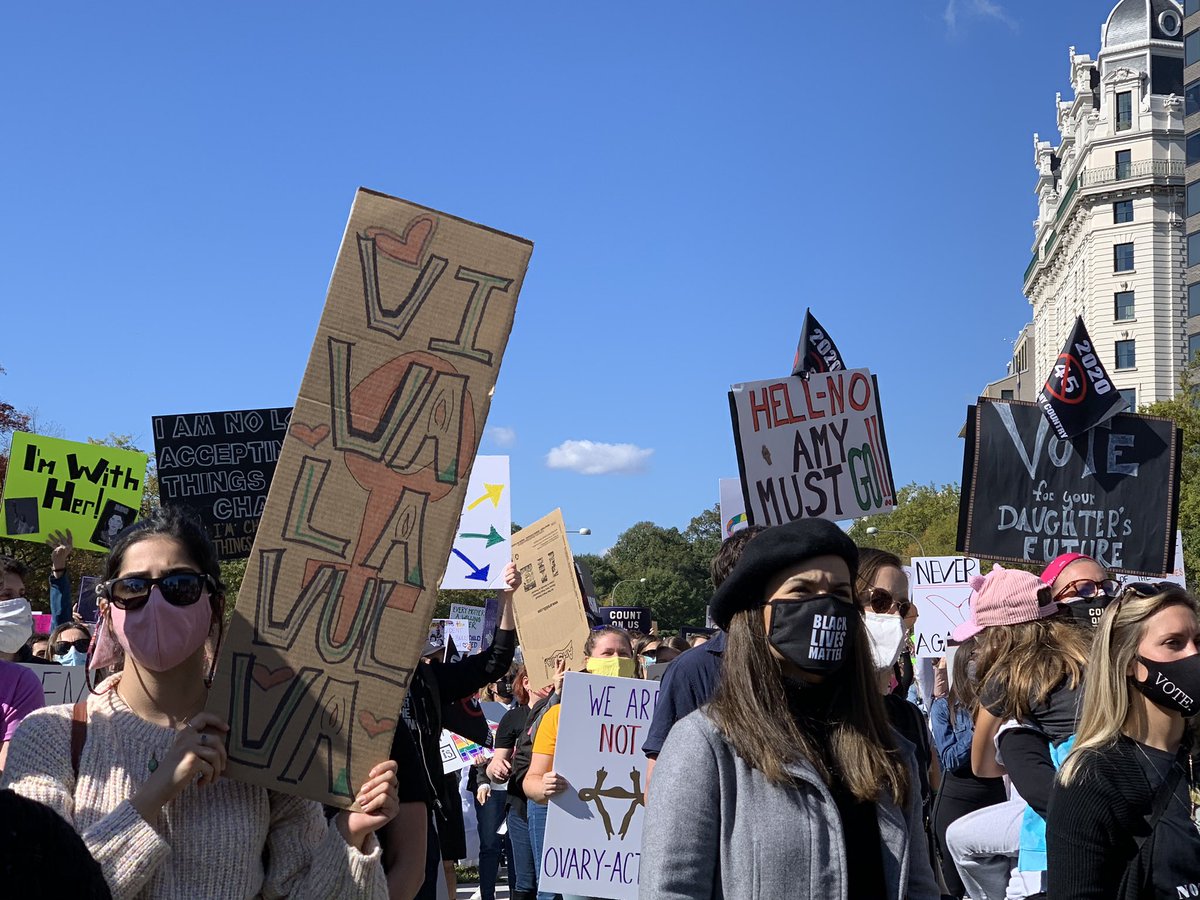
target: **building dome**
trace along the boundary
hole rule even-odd
[[[1120,0],[1111,12],[1102,29],[1102,50],[1123,45],[1145,42],[1149,40],[1172,41],[1182,41],[1183,12],[1181,5],[1173,0]]]

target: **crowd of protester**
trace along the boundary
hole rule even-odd
[[[1200,785],[1194,717],[1200,701],[1200,608],[1191,593],[1171,583],[1120,584],[1092,558],[1066,553],[1038,572],[997,566],[971,580],[970,612],[942,659],[914,661],[912,636],[918,617],[901,558],[859,545],[832,522],[806,520],[767,529],[750,526],[727,539],[712,562],[712,639],[634,633],[591,619],[582,670],[610,678],[661,678],[654,716],[641,748],[648,760],[639,895],[650,898],[825,898],[907,900],[1030,898],[1180,898],[1200,896]],[[34,895],[61,872],[71,873],[64,895],[87,897],[369,897],[455,899],[457,862],[477,860],[479,900],[494,900],[502,875],[514,900],[554,900],[539,884],[548,805],[573,787],[562,774],[559,737],[564,662],[549,685],[535,690],[520,655],[512,601],[521,576],[509,565],[496,629],[477,654],[448,659],[442,646],[427,645],[401,709],[389,760],[375,767],[356,795],[358,812],[341,811],[224,777],[228,724],[204,711],[225,621],[225,593],[215,551],[202,529],[182,513],[160,509],[120,534],[98,583],[98,624],[81,622],[69,599],[70,534],[52,537],[51,630],[35,634],[23,564],[0,556],[0,884],[10,896]],[[36,665],[86,665],[94,682],[79,703],[45,707]],[[486,761],[445,775],[439,748],[444,728],[489,748]],[[489,728],[480,701],[503,713]]]

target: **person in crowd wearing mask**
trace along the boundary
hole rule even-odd
[[[421,900],[444,900],[446,894],[438,891],[442,882],[450,893],[455,881],[454,862],[466,854],[458,780],[445,778],[439,749],[445,706],[473,696],[482,688],[502,677],[511,666],[516,646],[516,629],[511,597],[521,582],[519,573],[510,562],[504,573],[506,589],[500,596],[498,626],[492,643],[481,653],[448,662],[442,659],[441,647],[426,646],[422,664],[417,665],[400,716],[419,752],[419,765],[400,768],[400,794],[405,800],[423,798],[429,813],[426,824],[425,876],[415,897]],[[413,821],[397,822],[381,834],[386,854],[397,862],[388,869],[390,880],[406,884],[415,859],[412,849],[413,837],[422,827]],[[393,746],[392,759],[400,761],[402,748]],[[414,813],[418,805],[406,804],[406,817]]]
[[[947,842],[970,897],[1030,896],[1043,890],[1045,814],[1056,769],[1069,750],[1076,727],[1090,636],[1067,617],[1051,599],[1050,588],[1032,573],[995,566],[989,575],[972,577],[971,618],[952,633],[953,640],[976,639],[974,659],[979,696],[972,745],[972,772],[981,778],[1008,775],[1016,796],[1012,800],[960,818],[947,829]]]
[[[33,632],[32,609],[24,597],[25,581],[28,571],[24,564],[10,557],[0,555],[0,774],[4,771],[10,742],[18,727],[26,716],[45,705],[40,678],[31,670],[14,662],[25,648],[26,643]]]
[[[528,810],[530,817],[538,823],[531,822],[531,828],[538,827],[544,832],[544,822],[549,801],[569,790],[570,786],[565,777],[553,769],[561,711],[561,705],[557,704],[550,707],[538,726],[533,745],[530,766],[522,781],[525,795],[532,803]],[[636,676],[636,664],[633,645],[628,632],[614,626],[602,626],[592,629],[584,646],[585,672],[596,675],[631,678]],[[562,672],[556,672],[555,693],[561,695]],[[538,895],[540,900],[549,900],[553,896],[543,892]],[[563,895],[563,900],[571,900],[570,895]]]
[[[74,606],[67,566],[73,550],[73,537],[70,530],[58,532],[51,532],[46,542],[51,554],[51,571],[49,579],[49,592],[51,615],[51,630],[56,629],[63,625],[72,623]]]
[[[87,653],[91,643],[92,634],[86,625],[69,623],[57,627],[49,638],[48,645],[53,661],[61,665],[72,666],[85,666],[87,661]]]
[[[227,724],[204,710],[213,664],[207,662],[208,639],[221,633],[225,600],[216,553],[202,526],[177,509],[167,507],[125,530],[111,548],[103,570],[101,630],[91,664],[106,665],[124,658],[124,668],[78,704],[49,707],[28,715],[12,740],[4,784],[17,792],[47,805],[76,827],[116,897],[165,898],[242,898],[254,896],[387,897],[387,889],[374,832],[394,816],[396,800],[395,763],[376,765],[356,795],[361,812],[341,811],[327,824],[321,804],[223,777]]]
[[[678,635],[672,635],[664,639],[660,637],[652,637],[640,652],[642,659],[643,667],[657,664],[670,663],[690,648],[688,642]]]
[[[727,634],[720,681],[712,702],[673,726],[659,757],[646,814],[641,862],[641,895],[662,900],[748,896],[835,898],[846,900],[935,900],[940,894],[929,862],[913,748],[888,727],[871,650],[856,592],[858,551],[852,540],[832,522],[811,518],[769,528],[751,540],[710,604],[715,621]],[[682,797],[701,798],[695,803],[679,802]]]
[[[942,876],[949,893],[956,898],[964,898],[966,890],[946,843],[946,831],[951,824],[966,815],[1008,800],[1002,777],[976,777],[971,768],[971,748],[974,729],[972,711],[978,704],[971,677],[971,662],[975,649],[975,638],[970,638],[956,646],[954,654],[942,660],[942,666],[948,670],[948,689],[946,694],[932,701],[930,726],[942,773],[933,811],[933,827],[938,846]]]
[[[499,837],[497,833],[502,819],[508,822],[507,835],[509,839],[509,883],[515,900],[523,900],[536,889],[535,866],[530,846],[523,797],[514,798],[509,796],[508,783],[512,770],[512,755],[522,730],[526,724],[533,699],[528,691],[528,680],[524,666],[518,666],[507,677],[515,703],[499,721],[495,735],[493,755],[484,769],[491,787],[483,801],[477,795],[477,810],[481,843],[480,860],[480,892],[482,900],[494,900],[499,854]],[[484,846],[488,835],[496,835],[495,851],[485,859]],[[519,816],[513,812],[518,805],[520,810]],[[481,786],[478,793],[482,793],[486,786]]]
[[[703,647],[680,654],[667,669],[660,684],[659,698],[642,749],[648,760],[646,779],[648,789],[659,752],[674,724],[709,701],[715,692],[725,645],[725,633],[719,630]],[[719,589],[735,566],[748,543],[765,529],[761,526],[752,525],[738,531],[724,540],[710,567],[710,576],[715,589]]]
[[[1067,553],[1059,556],[1046,566],[1039,578],[1049,586],[1052,600],[1060,605],[1063,611],[1074,620],[1088,627],[1096,627],[1107,605],[1112,602],[1119,590],[1119,583],[1114,579],[1092,558],[1076,553]]]
[[[1198,896],[1200,885],[1200,749],[1192,719],[1200,710],[1200,607],[1195,598],[1174,584],[1130,584],[1102,616],[1095,636],[1075,745],[1062,767],[1051,796],[1046,833],[1049,898],[1174,898]]]

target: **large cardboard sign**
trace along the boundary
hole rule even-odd
[[[284,408],[154,416],[153,425],[160,496],[163,506],[181,506],[193,510],[205,525],[222,559],[248,558],[288,425],[292,409]]]
[[[876,382],[867,369],[853,369],[732,385],[729,400],[746,514],[750,524],[769,526],[804,518],[848,519],[890,510],[894,507],[894,489]]]
[[[71,666],[32,664],[21,663],[33,672],[41,679],[45,705],[74,704],[87,695],[87,682],[86,667],[82,665]]]
[[[539,890],[604,898],[637,898],[644,809],[646,759],[640,748],[658,700],[658,682],[572,673],[565,676],[554,767],[571,785],[563,794],[553,797],[549,805],[539,881]]]
[[[981,398],[968,412],[957,550],[966,554],[1003,561],[1043,564],[1068,551],[1089,555],[1112,572],[1152,575],[1170,571],[1177,513],[1182,434],[1169,419],[1121,414],[1071,440],[1058,439],[1037,404]]]
[[[148,456],[140,452],[16,432],[12,435],[8,468],[3,497],[4,514],[0,519],[0,536],[44,544],[51,532],[71,530],[76,548],[107,552],[117,534],[136,519],[141,507]]]
[[[727,539],[736,531],[743,529],[749,524],[747,520],[745,502],[740,480],[735,478],[720,478],[719,483],[719,503],[720,517],[722,524],[722,540]]]
[[[509,456],[481,456],[475,459],[450,560],[440,588],[450,590],[478,590],[482,588],[504,589],[503,572],[510,559],[511,508]]]
[[[584,647],[589,631],[581,593],[561,511],[557,509],[512,536],[512,558],[521,575],[522,585],[514,594],[514,615],[530,683],[530,690],[535,692],[553,681],[556,659],[566,659],[569,668],[581,668]]]
[[[372,765],[387,758],[403,699],[422,647],[451,546],[532,246],[526,241],[400,200],[360,189],[337,258],[326,302],[222,652],[207,709],[229,722],[227,776],[348,809]]]
[[[630,631],[635,631],[648,636],[652,630],[653,612],[649,607],[611,606],[609,607],[601,607],[600,611],[607,624]]]
[[[915,627],[914,642],[917,657],[941,657],[946,654],[950,633],[970,617],[969,597],[972,591],[968,579],[981,573],[979,560],[968,557],[944,557],[916,557],[912,559],[910,582],[912,599],[918,611]]]

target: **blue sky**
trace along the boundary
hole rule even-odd
[[[575,550],[600,552],[639,519],[680,526],[717,499],[717,478],[737,474],[726,395],[730,383],[788,374],[805,306],[811,306],[851,364],[878,373],[896,483],[958,481],[965,408],[986,382],[999,377],[1029,308],[1020,291],[1035,218],[1032,132],[1054,141],[1054,92],[1069,94],[1067,46],[1094,55],[1110,3],[925,0],[862,3],[555,3],[516,0],[468,3],[25,4],[8,8],[0,38],[0,88],[6,136],[0,154],[0,291],[4,328],[0,395],[68,439],[128,432],[150,449],[153,414],[291,405],[297,392],[354,190],[364,185],[527,237],[536,243],[481,451],[512,454],[514,518],[525,523],[560,505],[570,528],[591,527]],[[551,450],[560,465],[637,470],[593,475],[546,465]],[[564,441],[633,445],[599,453]]]

